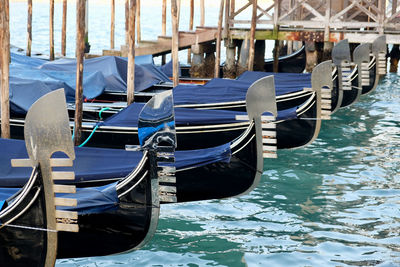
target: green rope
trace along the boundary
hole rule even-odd
[[[109,107],[106,107],[102,108],[99,112],[99,118],[102,119],[103,119],[101,115],[103,111],[109,110],[111,108]]]
[[[91,138],[97,129],[98,129],[99,125],[96,125],[94,129],[92,131],[88,137],[83,143],[78,146],[79,147],[83,147]]]

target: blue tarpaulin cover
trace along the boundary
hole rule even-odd
[[[175,121],[177,126],[201,125],[220,124],[225,124],[239,122],[235,119],[236,115],[247,115],[246,112],[223,110],[204,110],[185,108],[175,108]],[[103,121],[98,125],[121,127],[137,127],[139,114],[145,103],[133,103],[126,108]],[[285,120],[297,118],[296,107],[285,110],[279,111],[277,120]]]
[[[77,199],[78,203],[77,207],[57,207],[57,209],[63,210],[76,211],[80,214],[86,214],[103,212],[109,210],[117,208],[119,201],[117,196],[116,187],[116,183],[112,183],[112,184],[100,187],[77,188],[76,193],[74,194],[56,194],[57,197],[68,198],[72,198]],[[0,188],[0,211],[6,200],[16,194],[21,188]]]
[[[121,178],[127,175],[135,168],[142,157],[142,152],[129,151],[112,149],[88,148],[83,148],[75,147],[76,157],[73,169],[75,173],[75,182],[81,182],[102,179]],[[2,202],[17,192],[19,188],[4,188],[7,187],[23,187],[31,175],[32,168],[15,168],[11,167],[11,159],[16,158],[26,158],[27,155],[24,141],[20,140],[0,139],[0,147],[2,152],[0,155],[0,188],[0,210]],[[76,210],[80,214],[94,213],[116,208],[119,201],[117,195],[115,187],[116,183],[104,186],[77,189],[77,194],[56,194],[60,197],[69,197],[78,199],[78,206],[73,208],[68,208],[68,210]],[[174,164],[178,170],[181,169],[209,164],[219,161],[222,162],[229,162],[231,155],[229,143],[217,147],[205,149],[189,151],[177,151],[175,154],[176,161]],[[71,168],[60,168],[53,168],[59,170],[71,171]],[[56,153],[55,157],[63,157]]]
[[[76,158],[73,168],[55,168],[53,169],[63,171],[72,170],[75,172],[75,182],[85,182],[102,179],[121,178],[126,176],[135,168],[142,157],[142,152],[129,151],[114,149],[75,147]],[[0,167],[0,187],[20,187],[25,184],[31,173],[31,168],[11,168],[11,159],[20,158],[27,158],[27,154],[24,141],[22,140],[0,139]],[[229,162],[230,158],[230,143],[216,147],[196,150],[182,151],[176,151],[175,156],[176,162],[173,164],[179,169],[203,165],[219,161]],[[55,153],[55,157],[63,157],[62,155]]]
[[[176,105],[189,104],[200,104],[226,102],[243,101],[246,96],[247,90],[253,82],[263,77],[274,75],[275,81],[276,94],[277,96],[300,91],[304,88],[311,88],[311,74],[285,73],[250,72],[245,72],[235,80],[216,78],[212,79],[204,85],[179,85],[173,89],[174,97],[174,102]]]
[[[10,85],[11,107],[13,112],[20,113],[26,113],[27,109],[34,101],[49,91],[61,88],[65,89],[67,101],[73,102],[75,97],[76,75],[76,59],[62,59],[51,61],[28,57],[20,54],[11,53],[10,76]],[[120,92],[126,92],[127,62],[127,58],[108,56],[96,58],[88,59],[84,62],[83,89],[84,98],[88,99],[92,99],[100,95],[105,91]],[[135,76],[135,91],[141,91],[161,82],[170,82],[169,78],[158,68],[153,63],[150,56],[136,57]]]

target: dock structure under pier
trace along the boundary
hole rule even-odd
[[[342,0],[338,1],[328,0],[272,0],[268,1],[254,0],[243,1],[233,0],[221,0],[219,20],[223,28],[219,30],[217,26],[211,27],[204,27],[206,12],[203,1],[199,1],[200,17],[200,24],[193,28],[194,1],[190,0],[190,18],[189,29],[178,33],[178,44],[176,48],[172,43],[172,36],[166,36],[166,0],[163,0],[162,34],[155,40],[137,40],[135,55],[165,55],[174,50],[190,49],[193,58],[191,76],[204,76],[207,71],[198,66],[199,64],[207,68],[212,68],[214,64],[219,64],[219,56],[214,53],[219,44],[215,44],[219,35],[223,41],[226,48],[224,75],[228,77],[234,77],[245,70],[257,69],[256,64],[260,62],[259,57],[263,57],[264,47],[262,40],[275,40],[273,70],[277,72],[279,68],[278,54],[283,54],[282,47],[288,55],[300,47],[302,42],[306,44],[307,64],[307,72],[318,63],[318,59],[328,59],[334,43],[347,38],[350,43],[370,43],[380,35],[385,34],[388,44],[394,44],[393,57],[398,57],[397,49],[400,42],[400,8],[396,0]],[[127,46],[123,45],[120,50],[108,49],[103,50],[103,55],[127,55]],[[183,8],[178,7],[178,22],[179,12],[183,12]],[[208,76],[213,76],[212,72],[208,71]],[[218,25],[219,21],[215,21],[213,25]],[[398,58],[394,58],[393,62],[398,62]],[[397,65],[390,70],[398,69]]]

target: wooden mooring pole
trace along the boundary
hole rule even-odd
[[[194,14],[194,0],[190,0],[190,12],[189,27],[189,31],[191,31],[193,30]],[[190,47],[188,50],[187,61],[189,65],[191,62],[191,50]]]
[[[27,47],[26,54],[27,56],[31,56],[32,37],[32,0],[28,0],[28,6],[27,23]]]
[[[9,101],[9,70],[10,48],[10,43],[9,20],[9,0],[0,0],[0,64],[0,75],[1,103],[1,138],[10,138],[10,125],[9,118],[10,120]]]
[[[85,39],[85,21],[86,5],[85,0],[77,0],[77,4],[76,8],[77,12],[76,17],[76,59],[77,63],[76,76],[76,81],[75,104],[75,114],[74,137],[74,141],[75,145],[79,145],[81,141],[81,136],[82,116],[83,112],[82,108],[83,104],[83,65],[84,61]]]
[[[128,62],[127,85],[127,104],[130,105],[134,100],[135,78],[135,35],[136,10],[137,6],[135,5],[137,4],[136,0],[130,0],[129,13],[129,28],[128,35],[129,39],[128,46]]]
[[[64,56],[66,56],[66,39],[67,15],[67,0],[63,0],[63,7],[62,22],[62,26],[61,43],[61,54]]]
[[[221,45],[221,41],[222,29],[222,25],[224,9],[224,4],[225,0],[220,0],[220,6],[218,22],[218,27],[216,45],[216,57],[214,71],[214,77],[217,78],[219,77],[220,69],[220,65]]]
[[[163,0],[162,5],[162,36],[165,36],[166,34],[166,21],[167,9],[166,0]],[[160,64],[164,65],[166,62],[166,56],[164,55],[162,55],[162,63]]]
[[[200,26],[202,26],[202,28],[205,24],[205,9],[204,0],[200,0]]]
[[[173,85],[174,87],[178,85],[179,81],[179,61],[178,57],[179,41],[179,30],[178,13],[177,0],[171,0],[171,10],[172,32],[172,49],[171,54],[172,52],[173,73]]]
[[[114,37],[115,35],[115,0],[111,0],[111,17],[110,34],[110,49],[114,49],[115,47]]]
[[[250,34],[250,44],[249,51],[248,66],[248,70],[251,71],[253,70],[254,63],[254,59],[255,39],[256,22],[257,18],[257,0],[252,0],[252,16]]]
[[[140,19],[141,7],[140,0],[136,0],[136,17],[135,21],[136,27],[136,36],[137,42],[141,42],[141,17]]]
[[[128,35],[129,29],[129,10],[130,4],[129,0],[125,0],[125,45],[128,46],[129,42],[129,33]]]
[[[50,60],[54,60],[54,0],[50,0],[49,15],[49,36],[50,50],[50,54],[49,56]]]

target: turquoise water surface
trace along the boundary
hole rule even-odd
[[[359,102],[334,114],[331,120],[323,122],[319,138],[306,148],[278,152],[278,159],[264,160],[265,170],[259,186],[248,195],[238,198],[162,206],[159,225],[153,240],[141,250],[121,255],[91,258],[58,260],[56,267],[135,266],[356,266],[400,266],[400,80],[398,75],[391,74],[386,76],[375,92],[367,96],[362,96]],[[99,53],[108,47],[109,7],[103,2],[90,1],[91,9],[89,38],[94,52]],[[33,50],[48,53],[48,4],[34,2],[34,33]],[[11,24],[11,44],[25,48],[26,2],[10,4]],[[145,6],[142,13],[144,39],[150,39],[161,30],[161,7],[153,8]],[[69,0],[68,31],[68,56],[74,56],[75,38],[75,3]],[[123,20],[123,9],[117,7],[116,24],[116,46],[122,45],[124,39]],[[56,51],[60,51],[61,6],[56,2]],[[212,22],[218,10],[209,11],[207,20]],[[187,12],[183,12],[182,21],[186,21]],[[117,1],[121,7],[122,1]]]
[[[159,225],[153,240],[141,250],[121,255],[93,258],[58,260],[57,267],[88,266],[252,266],[400,266],[400,154],[400,76],[389,74],[380,84],[376,91],[369,95],[361,97],[359,102],[334,114],[330,121],[324,121],[319,137],[315,142],[305,148],[278,152],[278,159],[264,160],[264,172],[260,185],[248,195],[238,198],[162,206]]]

